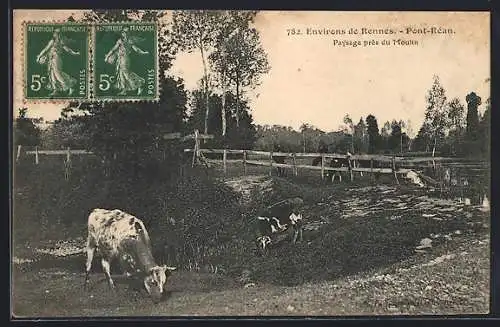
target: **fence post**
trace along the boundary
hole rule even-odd
[[[16,162],[18,162],[20,158],[21,150],[21,145],[18,145],[17,150],[16,158]]]
[[[393,154],[392,161],[392,170],[397,184],[399,185],[399,181],[397,177],[396,168],[395,161],[395,157]]]
[[[325,157],[323,153],[321,156],[321,176],[322,180],[324,179],[324,175],[325,161]]]
[[[65,179],[66,181],[69,180],[71,168],[71,156],[70,147],[67,147],[67,149],[66,158],[64,163],[65,169]]]
[[[39,163],[39,159],[38,146],[35,146],[35,164],[38,165]]]
[[[223,151],[223,169],[224,177],[226,177],[227,169],[227,151],[225,148]]]
[[[194,167],[196,159],[198,155],[198,147],[199,149],[198,140],[198,130],[195,130],[194,133],[195,144],[194,145],[192,161],[192,167]]]
[[[247,152],[245,149],[243,152],[243,162],[244,174],[246,177],[247,173],[247,163],[246,165],[247,157]]]
[[[270,151],[270,155],[269,157],[270,161],[270,165],[269,176],[272,176],[273,159],[273,151]]]
[[[352,162],[349,154],[348,156],[347,154],[348,166],[350,174],[350,181],[353,182],[353,176],[354,178],[353,171]]]
[[[374,161],[372,157],[370,160],[370,177],[371,181],[374,181],[375,178],[373,170],[373,161]]]
[[[296,176],[298,175],[298,171],[296,165],[296,158],[295,153],[292,153],[292,159],[293,165],[294,175]]]

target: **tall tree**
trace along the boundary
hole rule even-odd
[[[483,155],[487,158],[489,158],[490,154],[491,142],[491,105],[490,98],[488,98],[486,102],[486,108],[484,113],[482,116],[480,123],[480,129],[482,133],[481,136],[481,142]]]
[[[346,114],[343,119],[344,124],[346,125],[350,135],[351,135],[351,143],[350,148],[349,146],[351,152],[354,152],[354,142],[355,126],[352,119],[349,115],[350,114]]]
[[[414,138],[414,134],[412,122],[409,118],[406,122],[406,133],[408,137],[407,150],[407,151],[411,151],[412,139]]]
[[[450,128],[456,130],[454,131],[460,132],[462,129],[464,124],[465,112],[465,108],[458,98],[454,98],[449,102],[448,107],[448,115],[450,126]]]
[[[253,19],[253,15],[242,15],[247,12],[231,11],[226,11],[217,17],[219,20],[218,33],[215,44],[215,51],[208,57],[211,68],[215,73],[214,84],[219,89],[222,96],[222,105],[221,109],[222,123],[222,136],[225,137],[227,128],[226,115],[226,95],[231,85],[230,73],[228,60],[231,60],[228,56],[231,44],[229,42],[234,36],[240,28],[248,28],[249,22]],[[239,125],[239,119],[237,119],[238,123]]]
[[[391,134],[392,126],[390,121],[386,121],[383,125],[380,132],[380,142],[379,147],[380,149],[385,151],[389,149],[390,148],[389,143],[389,139]]]
[[[428,152],[433,138],[432,128],[428,122],[424,121],[421,127],[418,132],[414,142],[414,149],[418,151],[423,151]]]
[[[173,12],[172,23],[172,35],[174,42],[178,47],[180,51],[184,51],[191,52],[195,50],[199,50],[203,69],[203,87],[205,103],[205,114],[204,133],[208,133],[209,110],[210,84],[210,78],[207,61],[207,52],[214,46],[217,39],[217,35],[220,21],[220,12],[211,10],[177,10]]]
[[[470,155],[478,155],[481,148],[479,142],[481,142],[479,127],[479,119],[478,106],[482,104],[481,98],[475,92],[471,92],[466,96],[467,108],[466,127],[465,140],[467,153]]]
[[[235,109],[236,102],[235,95],[228,92],[225,97],[227,109],[226,113],[227,129],[227,138],[221,136],[222,124],[221,115],[223,111],[219,109],[222,105],[222,95],[216,94],[211,95],[209,105],[210,103],[209,129],[216,135],[213,141],[208,142],[207,146],[218,147],[222,145],[226,145],[232,148],[240,148],[251,149],[255,140],[256,130],[253,122],[253,118],[249,111],[250,109],[246,102],[241,103],[242,107],[241,113],[241,123],[240,128],[236,128],[235,115],[236,107]],[[188,120],[188,124],[191,129],[198,129],[203,125],[204,117],[204,98],[202,90],[195,90],[193,93],[190,116]]]
[[[447,120],[448,115],[447,112],[447,98],[445,92],[445,90],[441,84],[439,77],[435,75],[433,78],[433,83],[426,96],[426,101],[427,103],[425,115],[425,122],[429,125],[433,140],[433,146],[432,151],[434,155],[438,141],[440,141],[445,134],[447,127],[449,124]]]
[[[473,141],[477,140],[477,137],[479,125],[479,121],[478,106],[482,104],[481,99],[475,92],[471,92],[466,96],[467,108],[467,118],[466,135],[469,140]]]
[[[390,134],[387,141],[388,147],[392,152],[397,152],[400,144],[400,141],[402,133],[400,122],[393,120],[391,123],[391,129]]]
[[[228,80],[235,88],[237,104],[236,105],[236,126],[239,127],[239,102],[242,94],[246,88],[254,88],[259,84],[261,75],[269,72],[270,68],[266,54],[260,42],[260,36],[258,32],[252,25],[257,12],[255,11],[228,11],[218,18],[222,23],[217,40],[215,51],[209,57],[211,63],[215,71]]]
[[[355,138],[355,145],[356,143],[355,150],[357,152],[367,152],[367,148],[366,135],[367,137],[366,125],[362,117],[361,117],[359,122],[358,123],[354,128],[355,132],[354,134]]]
[[[379,139],[380,138],[378,125],[377,120],[374,115],[371,114],[366,117],[366,121],[368,138],[368,153],[372,154],[376,152],[377,150]]]

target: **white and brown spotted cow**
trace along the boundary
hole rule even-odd
[[[114,289],[114,283],[110,273],[110,264],[113,259],[118,259],[126,275],[129,276],[133,275],[142,277],[146,291],[150,294],[154,302],[159,302],[164,290],[164,287],[171,272],[177,268],[156,264],[152,254],[151,242],[146,228],[141,220],[129,214],[117,209],[113,210],[99,209],[94,209],[90,214],[88,218],[87,260],[86,267],[85,287],[88,285],[90,272],[95,249],[101,257],[101,265],[108,281],[110,287]]]
[[[292,243],[296,243],[298,237],[301,242],[302,240],[302,228],[303,220],[301,210],[302,205],[303,207],[303,199],[296,197],[281,201],[270,206],[261,211],[257,216],[259,236],[257,240],[260,249],[264,254],[267,250],[267,246],[271,243],[271,235],[288,230],[291,226],[293,230],[293,236]]]

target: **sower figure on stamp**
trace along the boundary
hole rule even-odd
[[[62,58],[63,51],[64,51],[72,55],[78,55],[81,53],[70,48],[69,48],[67,44],[69,40],[60,35],[60,29],[56,29],[54,32],[53,37],[38,55],[36,61],[41,64],[46,64],[47,66],[48,79],[47,88],[52,91],[50,95],[54,95],[59,91],[68,91],[69,96],[73,93],[75,84],[77,83],[77,80],[63,71]]]
[[[124,95],[129,91],[133,91],[137,90],[137,95],[141,94],[146,80],[130,70],[130,56],[133,51],[142,55],[150,53],[141,49],[136,44],[139,40],[139,38],[128,36],[128,28],[124,27],[121,33],[121,36],[110,51],[105,55],[104,61],[110,64],[115,64],[116,78],[115,88],[120,90],[119,95]]]

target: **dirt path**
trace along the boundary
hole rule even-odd
[[[152,305],[143,291],[117,277],[118,289],[114,292],[109,291],[100,274],[93,274],[91,290],[87,292],[82,289],[83,273],[59,268],[43,268],[39,270],[31,270],[21,267],[28,264],[16,265],[14,272],[14,309],[18,316],[108,316],[147,315],[172,316],[193,315],[299,315],[422,314],[486,313],[489,305],[489,249],[488,234],[479,240],[464,239],[455,241],[453,253],[444,247],[437,248],[431,253],[418,258],[419,263],[404,262],[381,270],[364,273],[337,280],[306,284],[293,287],[283,287],[261,284],[246,288],[226,278],[217,275],[186,272],[178,272],[168,281],[168,298],[158,305]]]

